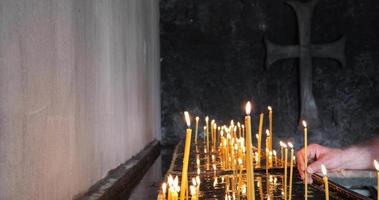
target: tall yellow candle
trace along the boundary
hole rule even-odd
[[[164,182],[161,187],[162,187],[163,199],[167,199],[166,198],[167,184]]]
[[[213,146],[214,136],[213,132],[214,134],[214,125],[215,121],[213,118],[211,121],[210,127],[211,125],[210,132],[211,136],[210,143],[212,152],[213,150]]]
[[[215,152],[216,151],[216,147],[217,137],[217,125],[215,121],[213,125],[214,126],[213,129],[213,142],[212,140],[213,144],[213,148]]]
[[[269,168],[270,164],[269,166],[269,154],[270,150],[269,145],[270,141],[269,137],[270,139],[270,132],[267,128],[266,131],[266,138],[265,142],[266,148],[266,152],[265,150],[266,154],[265,153],[266,157],[266,168]]]
[[[273,150],[274,164],[275,168],[278,164],[277,159],[277,154],[276,150]]]
[[[308,172],[307,174],[308,161],[307,144],[308,146],[307,137],[307,124],[305,120],[302,121],[304,128],[304,167],[305,171],[304,176],[305,192],[304,196],[306,200],[308,199]]]
[[[254,171],[253,161],[252,157],[253,155],[252,148],[251,143],[252,145],[251,134],[251,119],[250,115],[251,109],[251,103],[248,101],[246,105],[246,114],[245,118],[246,132],[246,161],[247,181],[247,200],[255,200]]]
[[[241,126],[240,122],[237,122],[238,132],[238,137],[240,138],[242,135],[241,130]]]
[[[294,161],[293,163],[294,159],[294,151],[292,143],[288,143],[288,145],[291,149],[290,164],[290,178],[289,185],[288,200],[291,200],[292,198],[292,191],[293,175],[293,167]]]
[[[245,138],[245,125],[243,124],[241,125],[242,131],[242,137]]]
[[[269,145],[269,149],[271,152],[272,148],[272,144],[273,130],[272,126],[273,126],[272,111],[272,107],[270,106],[268,106],[269,114],[269,128],[270,132]]]
[[[329,190],[328,183],[327,170],[326,168],[322,163],[321,168],[323,174],[323,178],[325,189],[325,199],[328,200],[329,200]]]
[[[260,113],[259,127],[258,132],[257,146],[258,150],[258,159],[259,161],[257,165],[259,168],[261,165],[261,155],[262,151],[261,153],[262,145],[262,134],[263,124],[264,114],[262,113]]]
[[[205,119],[206,123],[206,149],[208,153],[209,151],[209,118],[207,115]]]
[[[374,166],[377,172],[377,200],[379,200],[379,164],[377,160],[374,160]]]
[[[191,200],[198,200],[196,190],[196,186],[192,185],[190,186]]]
[[[281,163],[281,167],[285,166],[283,165],[284,163],[284,151],[283,144],[285,144],[281,141],[279,142],[281,149],[281,158],[280,159]]]
[[[188,172],[189,155],[190,151],[191,137],[191,133],[192,131],[190,127],[190,117],[188,112],[186,110],[184,113],[186,122],[187,124],[186,136],[184,153],[183,162],[182,175],[181,179],[180,196],[180,200],[184,200],[187,188],[188,178],[187,172]]]
[[[284,185],[283,187],[285,200],[287,199],[287,182],[288,176],[287,176],[288,160],[288,150],[287,145],[283,143],[284,153],[285,151],[284,158]]]
[[[198,116],[194,119],[196,120],[195,133],[195,144],[197,144],[198,134],[198,129],[199,121],[199,117]]]

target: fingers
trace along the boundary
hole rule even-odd
[[[312,163],[308,166],[307,171],[310,174],[317,173],[321,172],[321,165],[325,163],[326,162],[322,159],[318,160]]]

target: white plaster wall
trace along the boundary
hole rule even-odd
[[[40,200],[71,199],[85,191],[108,172],[140,151],[155,138],[159,138],[160,122],[159,75],[159,13],[158,0],[0,0],[0,200],[36,199]]]

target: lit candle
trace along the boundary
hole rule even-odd
[[[325,189],[325,199],[328,200],[329,200],[329,190],[328,183],[327,170],[326,168],[322,163],[321,168],[323,174],[323,178]]]
[[[166,185],[165,181],[162,185],[162,187],[163,199],[166,199],[167,183]]]
[[[304,176],[305,192],[304,196],[306,200],[308,199],[308,172],[307,174],[308,161],[307,144],[308,144],[307,139],[307,124],[305,120],[302,121],[304,128],[304,170],[305,168]]]
[[[200,177],[198,176],[196,176],[196,180],[197,190],[197,195],[201,194],[200,193],[200,182],[201,184]]]
[[[281,149],[281,160],[280,158],[281,162],[281,167],[283,167],[284,161],[284,151],[283,144],[285,144],[281,141],[279,142]]]
[[[198,115],[195,119],[196,120],[195,135],[195,144],[197,144],[198,132],[199,119]]]
[[[196,186],[192,185],[190,187],[191,196],[191,200],[198,200],[196,192]]]
[[[250,115],[251,109],[251,103],[247,101],[246,108],[245,124],[246,126],[246,148],[247,152],[246,153],[246,161],[247,181],[247,187],[248,185],[247,192],[247,200],[255,200],[255,196],[254,177],[254,169],[252,157],[252,150],[251,143],[252,145],[251,134],[251,119]]]
[[[283,143],[283,147],[285,152],[284,161],[284,185],[283,187],[285,200],[287,199],[287,176],[288,160],[288,150],[287,145]]]
[[[270,132],[267,128],[266,131],[266,138],[265,142],[266,148],[266,166],[268,169],[269,165],[269,154],[270,150],[269,146],[270,140]]]
[[[239,132],[238,137],[241,137],[242,136],[241,131],[241,126],[240,122],[237,122],[238,132],[238,134]]]
[[[272,107],[270,106],[268,106],[269,114],[269,128],[270,132],[269,145],[269,149],[271,152],[272,148],[272,143],[273,131],[272,124],[273,126],[272,113]]]
[[[205,119],[206,123],[206,147],[208,153],[209,151],[209,118],[207,115]]]
[[[243,124],[241,125],[242,131],[242,137],[245,138],[245,125]]]
[[[190,127],[190,117],[188,112],[186,110],[184,113],[186,122],[187,124],[186,136],[184,153],[183,162],[181,186],[180,189],[181,190],[180,195],[180,200],[184,200],[186,192],[188,180],[187,171],[188,173],[188,166],[190,150],[191,138],[191,133],[192,131]]]
[[[277,162],[278,164],[277,159],[277,154],[276,150],[273,150],[274,164],[274,166],[277,166]]]
[[[259,127],[258,134],[257,146],[258,150],[259,161],[257,165],[259,168],[261,165],[261,158],[262,138],[263,121],[264,115],[263,113],[262,113],[260,113]]]
[[[211,151],[213,151],[213,147],[214,137],[214,127],[215,129],[214,125],[215,121],[213,118],[211,121],[211,125],[209,126],[211,126],[210,130],[211,138],[211,145],[210,143],[211,147]]]
[[[180,188],[178,182],[178,176],[176,176],[174,180],[173,187],[173,193],[171,199],[172,200],[178,200],[178,193],[180,192]]]
[[[374,160],[374,166],[377,172],[377,200],[379,200],[379,164],[377,160]]]
[[[290,164],[290,176],[289,189],[288,200],[291,200],[292,198],[292,190],[293,174],[293,167],[294,161],[293,163],[294,159],[294,151],[292,143],[288,143],[288,145],[291,149]]]
[[[212,142],[213,146],[213,150],[216,151],[216,147],[217,137],[217,125],[215,121],[213,124],[213,131],[212,136],[213,134],[212,140],[213,138]]]

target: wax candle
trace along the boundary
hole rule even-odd
[[[281,158],[280,159],[281,163],[281,167],[285,166],[283,165],[284,163],[284,151],[283,144],[285,144],[281,141],[279,142],[281,149]]]
[[[172,198],[170,199],[174,200],[178,200],[178,194],[180,191],[179,183],[178,178],[178,176],[176,176],[174,180],[173,187],[173,191]]]
[[[305,120],[302,121],[304,128],[304,170],[305,168],[304,176],[305,192],[304,196],[306,200],[308,199],[308,174],[306,170],[308,166],[308,152],[307,148],[308,144],[307,139],[308,136],[307,131],[307,124]]]
[[[294,154],[293,144],[289,142],[288,145],[291,149],[290,164],[290,178],[289,185],[288,200],[291,200],[292,198],[292,188],[293,178],[293,174]]]
[[[261,165],[261,155],[262,151],[261,153],[262,145],[262,134],[263,124],[264,114],[262,113],[260,113],[259,127],[258,132],[257,148],[258,148],[259,163],[257,165],[259,168]]]
[[[274,166],[276,167],[277,165],[277,154],[276,150],[273,150]]]
[[[241,125],[242,131],[242,137],[245,138],[245,125],[243,124]]]
[[[198,200],[196,192],[196,186],[192,185],[190,187],[191,196],[191,200]]]
[[[216,151],[216,147],[217,137],[217,124],[218,123],[214,122],[213,127],[213,141],[212,142],[213,146],[213,150]]]
[[[163,199],[166,199],[167,183],[163,182],[165,183],[162,183],[162,189]]]
[[[208,153],[209,151],[209,118],[207,115],[205,119],[206,123],[206,147]]]
[[[195,135],[195,144],[197,144],[198,134],[198,129],[199,121],[199,117],[198,116],[194,119],[196,120]]]
[[[210,138],[211,151],[213,151],[213,146],[214,136],[213,132],[214,134],[214,126],[215,120],[213,119],[212,118],[210,126],[210,130],[211,140]]]
[[[251,103],[247,101],[246,108],[245,124],[246,126],[246,151],[247,149],[246,156],[246,160],[247,180],[247,187],[248,185],[247,194],[247,200],[255,200],[255,196],[254,177],[254,169],[252,157],[252,150],[251,143],[252,145],[251,136],[251,119],[250,115],[251,109]]]
[[[188,112],[186,110],[184,113],[186,122],[187,124],[186,136],[184,153],[183,162],[182,174],[180,191],[180,200],[184,200],[187,189],[188,175],[187,176],[188,168],[189,157],[190,151],[191,137],[191,133],[192,131],[190,127],[190,117]]]
[[[242,135],[241,130],[241,126],[240,122],[237,122],[238,132],[238,137],[240,138]]]
[[[200,176],[196,176],[196,180],[197,190],[197,195],[201,194],[200,193],[200,187],[201,181],[200,180]]]
[[[377,160],[374,160],[374,166],[377,172],[377,200],[379,200],[379,164]]]
[[[285,200],[287,199],[287,182],[288,176],[287,176],[288,160],[288,150],[287,145],[283,143],[284,153],[285,151],[284,158],[284,185],[283,187]]]
[[[326,168],[322,163],[321,168],[323,174],[323,178],[325,189],[325,199],[328,200],[329,200],[329,190],[328,183],[327,170]]]
[[[270,136],[270,132],[269,129],[266,129],[266,138],[265,142],[266,148],[266,155],[265,153],[266,157],[265,156],[266,160],[266,165],[267,167],[271,166],[269,164],[269,158],[270,146],[269,148],[270,138],[269,140]]]
[[[271,152],[272,148],[272,144],[273,130],[272,125],[273,127],[272,112],[272,107],[270,106],[268,106],[269,114],[269,128],[270,132],[269,145],[269,149]]]

